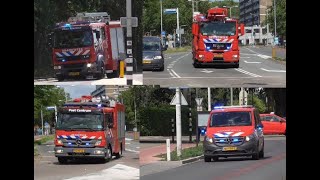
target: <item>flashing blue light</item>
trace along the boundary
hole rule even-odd
[[[89,143],[86,143],[86,145],[89,145]]]
[[[201,133],[204,133],[206,131],[203,129],[202,128]]]
[[[262,127],[258,127],[259,130],[262,130]]]
[[[223,106],[215,106],[214,109],[223,109]]]
[[[223,142],[226,141],[222,139],[220,140],[219,141],[219,142]]]
[[[205,19],[205,17],[203,16],[201,16],[201,19]]]
[[[71,28],[71,24],[65,24],[64,27],[67,28]]]
[[[73,143],[69,142],[68,141],[68,145],[71,145]]]
[[[205,48],[208,50],[210,50],[210,47],[208,46]]]
[[[99,108],[103,106],[100,104],[97,105],[98,109]]]
[[[62,58],[62,62],[65,62],[67,60],[63,59]]]
[[[235,142],[237,142],[240,141],[236,138],[232,140]]]
[[[228,51],[231,47],[229,46],[227,46]]]

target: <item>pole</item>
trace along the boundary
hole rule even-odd
[[[162,34],[163,28],[163,15],[162,4],[162,0],[160,0],[161,16],[161,32],[160,32],[162,47],[163,45],[163,38]]]
[[[174,144],[174,119],[172,117],[171,121],[172,127],[172,134],[171,132],[172,136],[172,141]]]
[[[180,49],[181,47],[181,37],[179,23],[179,8],[177,8],[177,28],[178,32],[179,44]]]
[[[171,161],[170,147],[170,139],[166,139],[166,143],[167,157],[167,161]]]
[[[176,89],[176,96],[178,99],[178,103],[176,105],[176,128],[177,144],[177,156],[180,157],[181,155],[181,102],[180,89],[178,86]]]
[[[209,86],[208,89],[208,111],[211,111],[211,90]]]
[[[231,6],[230,9],[230,18],[232,18],[232,10],[231,12],[232,8]]]
[[[230,88],[231,94],[231,106],[233,106],[233,88],[232,87]]]
[[[192,19],[193,21],[194,11],[194,0],[192,0]]]
[[[42,134],[41,135],[45,134],[44,133],[44,129],[43,126],[44,128],[43,118],[42,105],[41,107],[41,114],[42,128]]]
[[[274,0],[274,36],[275,38],[277,33],[276,30],[276,0]]]
[[[126,71],[127,85],[133,85],[133,81],[132,77],[133,77],[132,73],[133,69],[133,64],[132,47],[132,26],[131,22],[132,12],[132,7],[131,0],[126,0],[126,8],[127,26],[127,52],[126,67]]]
[[[191,144],[192,140],[192,117],[191,108],[191,104],[189,107],[189,134],[190,132],[189,137],[189,141]]]
[[[57,108],[58,107],[54,106],[55,114],[55,120],[57,124]]]

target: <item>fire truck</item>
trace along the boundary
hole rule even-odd
[[[244,34],[244,24],[239,24],[237,19],[229,18],[227,16],[228,13],[227,8],[220,8],[216,7],[214,8],[210,8],[207,12],[207,14],[199,14],[194,17],[192,27],[193,41],[192,46],[193,60],[193,64],[195,68],[201,67],[201,65],[231,65],[236,68],[240,67],[239,66],[239,60],[240,58],[238,40],[239,36]]]
[[[84,158],[90,159],[95,158],[100,160],[106,162],[112,159],[112,156],[116,156],[116,158],[120,158],[125,148],[125,106],[122,104],[114,100],[101,97],[83,96],[81,98],[77,98],[70,102],[66,102],[58,111],[56,126],[55,141],[55,147],[54,149],[55,155],[60,163],[66,163],[68,160]]]
[[[66,78],[95,78],[99,79],[104,78],[106,73],[108,78],[114,78],[119,76],[119,61],[126,59],[123,28],[120,25],[120,21],[110,21],[110,15],[106,12],[97,12],[95,13],[78,13],[76,17],[70,17],[67,22],[63,22],[57,23],[53,31],[49,36],[49,41],[52,48],[52,60],[53,62],[55,75],[58,81],[62,81]]]

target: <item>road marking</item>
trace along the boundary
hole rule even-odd
[[[214,71],[209,71],[206,69],[204,69],[200,72],[207,73],[212,73]]]
[[[237,71],[251,76],[256,77],[262,77],[262,76],[252,73],[249,72],[239,68],[238,69],[234,69]]]
[[[167,69],[168,73],[169,71],[170,76],[174,77],[176,77],[172,74],[171,69]]]
[[[265,55],[261,54],[256,55],[264,59],[268,59],[272,57],[270,56]]]
[[[182,78],[172,69],[171,68],[172,73],[178,78]]]
[[[107,169],[105,169],[97,173],[91,173],[87,175],[70,178],[64,180],[132,180],[139,179],[140,177],[140,172],[139,168],[135,168],[128,166],[120,164],[118,164],[116,165],[111,167]]]
[[[125,138],[125,140],[130,141],[134,140],[130,138]]]
[[[48,151],[48,153],[54,153],[54,151]]]
[[[260,54],[256,52],[246,47],[246,49],[256,54]]]
[[[246,63],[262,63],[260,62],[256,62],[244,61]]]
[[[286,72],[286,70],[269,70],[262,68],[260,68],[261,70],[269,72]]]
[[[256,55],[256,53],[252,54],[253,53],[240,53],[240,55]]]
[[[128,149],[126,148],[125,150],[130,152],[139,153],[139,151]]]
[[[127,145],[128,144],[132,144],[130,143],[124,143]]]

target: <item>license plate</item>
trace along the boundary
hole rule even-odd
[[[233,151],[237,150],[237,147],[223,147],[223,151]]]
[[[73,152],[76,153],[84,153],[86,151],[83,149],[74,149]]]
[[[69,75],[72,76],[76,76],[80,75],[80,72],[69,72]]]
[[[213,56],[222,58],[223,56],[223,54],[216,54]]]
[[[143,64],[150,64],[151,62],[151,60],[143,60]]]

